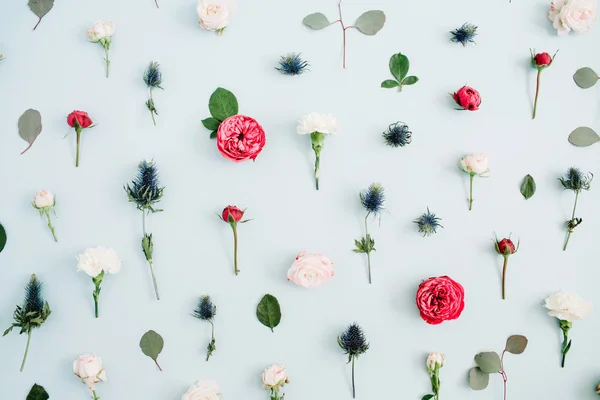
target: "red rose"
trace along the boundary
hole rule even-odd
[[[457,319],[461,314],[464,308],[464,290],[461,285],[447,276],[432,278],[425,281],[420,284],[417,292],[416,301],[417,307],[419,308],[421,317],[428,323],[434,325],[440,324],[444,321]]]
[[[67,122],[70,127],[76,127],[76,120],[81,128],[87,128],[91,126],[93,122],[89,117],[87,112],[76,110],[69,114],[67,118]]]
[[[244,211],[239,209],[238,207],[229,205],[225,208],[222,213],[222,219],[226,222],[230,222],[229,217],[230,216],[232,217],[234,222],[240,222],[244,215]]]
[[[509,239],[505,238],[498,242],[497,243],[496,249],[499,254],[504,255],[508,255],[513,254],[516,252],[516,248],[514,243]]]
[[[478,110],[481,103],[481,99],[480,95],[476,90],[468,86],[464,86],[452,95],[455,102],[465,110],[474,111]]]
[[[250,117],[242,115],[235,115],[226,119],[219,125],[217,133],[217,145],[219,150],[223,156],[235,162],[244,161],[250,159],[255,160],[264,147],[266,140],[264,131],[257,121]]]
[[[548,53],[544,52],[545,53],[540,53],[536,54],[533,58],[533,61],[534,65],[540,67],[545,66],[549,66],[552,62],[552,58]]]

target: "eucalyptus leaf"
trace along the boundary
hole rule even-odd
[[[599,78],[597,73],[592,69],[588,67],[584,67],[576,71],[573,77],[576,84],[583,89],[587,89],[593,87],[597,82]]]
[[[526,200],[530,198],[535,194],[536,190],[536,184],[534,179],[531,175],[527,174],[524,178],[520,188],[520,191]]]
[[[0,223],[0,252],[2,252],[7,242],[7,236],[5,228]]]
[[[568,139],[570,143],[576,146],[582,147],[586,147],[594,144],[600,140],[600,136],[592,129],[588,127],[580,127],[571,132]]]
[[[226,89],[218,87],[209,99],[209,110],[213,118],[220,122],[234,115],[238,114],[238,101],[233,93]]]
[[[397,53],[392,56],[390,60],[389,67],[391,74],[396,78],[398,82],[402,82],[406,76],[408,72],[409,68],[409,61],[407,57],[401,53]]]
[[[524,352],[526,348],[528,343],[528,339],[524,336],[520,335],[511,335],[507,340],[506,347],[506,351],[513,354],[520,354]]]
[[[33,13],[39,17],[39,19],[33,30],[35,30],[41,21],[44,16],[52,9],[54,4],[54,0],[29,0],[28,5],[30,9]]]
[[[50,397],[46,391],[43,387],[37,384],[34,384],[26,398],[26,400],[48,400]]]
[[[476,390],[482,390],[488,387],[489,381],[489,374],[485,373],[479,367],[475,367],[470,370],[469,375],[469,382],[471,389]]]
[[[281,318],[281,312],[279,303],[277,299],[273,296],[269,294],[266,294],[259,303],[257,307],[256,314],[259,321],[264,325],[270,328],[272,332],[274,332],[273,328],[279,325]]]
[[[212,117],[210,117],[201,121],[204,127],[212,131],[215,130],[217,130],[220,123],[218,120]]]
[[[327,18],[324,14],[317,12],[319,13],[314,13],[307,16],[303,19],[303,24],[315,30],[320,30],[325,28],[331,24]]]
[[[501,371],[502,367],[500,358],[498,354],[494,352],[483,352],[475,355],[475,361],[478,367],[485,373],[496,373]]]
[[[32,109],[27,109],[21,116],[18,121],[18,128],[19,134],[21,138],[29,143],[29,145],[21,154],[25,153],[32,146],[34,142],[42,131],[42,126],[41,115],[39,111]]]
[[[355,25],[359,31],[366,35],[374,35],[383,28],[386,21],[386,17],[383,11],[377,10],[372,10],[364,13],[358,18]]]
[[[155,361],[158,367],[162,370],[158,364],[157,359],[159,355],[162,351],[164,346],[164,339],[156,331],[150,330],[143,335],[140,341],[140,347],[143,353],[150,358]]]
[[[381,87],[384,88],[392,88],[396,87],[400,85],[396,80],[386,80],[381,83]]]
[[[415,76],[408,76],[400,83],[403,85],[412,85],[418,82],[419,80],[419,78]]]

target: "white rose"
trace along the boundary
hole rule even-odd
[[[566,35],[572,30],[578,33],[584,33],[589,31],[596,19],[597,9],[597,0],[554,0],[551,4],[551,8],[548,14],[548,18],[553,22],[553,26],[558,32],[560,36]]]
[[[199,380],[192,386],[188,390],[182,397],[182,400],[221,400],[222,398],[219,387],[217,383],[213,381],[207,381]]]
[[[561,320],[571,322],[582,319],[591,313],[593,306],[591,301],[586,301],[574,293],[558,292],[548,297],[545,301],[545,307],[550,310],[548,314]]]
[[[87,32],[86,34],[89,40],[94,43],[98,42],[104,39],[106,41],[110,42],[110,40],[114,34],[115,30],[115,23],[113,22],[108,23],[101,21],[97,21]]]
[[[73,369],[76,376],[80,378],[83,383],[87,385],[90,390],[95,390],[95,383],[103,382],[107,381],[106,373],[102,365],[102,359],[93,354],[85,354],[78,357],[73,363]]]
[[[231,17],[235,10],[235,0],[199,0],[197,10],[200,25],[206,30],[217,31],[221,32],[228,24]]]
[[[440,368],[444,366],[445,357],[443,354],[439,353],[431,352],[428,357],[427,360],[426,364],[428,369],[432,371],[436,368],[436,364],[438,364]]]
[[[334,264],[329,258],[321,254],[311,254],[305,251],[301,251],[297,256],[291,267],[287,273],[287,280],[306,288],[314,288],[320,286],[334,276]]]
[[[38,192],[37,192],[33,202],[34,207],[39,209],[54,206],[55,202],[55,198],[53,193],[47,190],[42,190]]]
[[[297,130],[297,134],[311,134],[315,132],[320,132],[318,133],[333,135],[338,133],[339,126],[335,117],[329,114],[310,113],[304,117],[299,123]]]
[[[460,164],[461,169],[466,172],[475,174],[480,175],[484,173],[489,171],[488,164],[488,158],[487,154],[483,153],[472,153],[467,156],[461,159]]]
[[[78,264],[78,271],[83,271],[92,277],[96,277],[103,271],[113,274],[115,274],[119,272],[121,268],[121,262],[117,254],[113,249],[102,247],[95,248],[91,248],[85,249],[84,253],[80,254],[77,258]]]
[[[284,384],[289,383],[289,379],[287,375],[285,367],[281,364],[274,364],[265,369],[261,375],[265,390],[266,389],[276,388],[284,386]]]

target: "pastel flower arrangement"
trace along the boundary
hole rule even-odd
[[[101,400],[97,395],[95,385],[98,383],[107,381],[107,377],[105,369],[104,370],[102,359],[94,354],[88,354],[90,353],[79,356],[73,363],[73,369],[74,373],[88,388],[92,392],[93,400]]]
[[[116,252],[112,249],[100,246],[95,248],[88,248],[81,254],[77,258],[77,271],[83,271],[90,276],[95,287],[93,294],[95,309],[95,317],[99,318],[99,311],[98,306],[102,283],[106,273],[113,274],[117,274],[121,268],[121,261]]]
[[[51,191],[47,190],[42,190],[37,192],[32,202],[33,207],[38,210],[41,217],[45,216],[47,220],[47,224],[52,234],[54,241],[56,242],[58,241],[56,236],[55,229],[52,223],[51,218],[51,214],[54,214],[56,216],[55,208],[56,202],[55,195]]]
[[[297,134],[310,135],[313,150],[315,154],[315,161],[314,174],[316,190],[319,190],[320,164],[320,155],[324,145],[326,135],[337,135],[339,128],[336,118],[329,114],[312,113],[305,116],[299,123],[297,130]]]

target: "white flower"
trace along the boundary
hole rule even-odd
[[[47,190],[42,190],[37,192],[35,197],[32,202],[33,206],[38,209],[46,208],[47,207],[51,207],[55,205],[55,197],[53,193]]]
[[[73,363],[73,369],[74,373],[83,383],[87,385],[90,390],[95,391],[95,383],[103,382],[107,381],[106,373],[102,365],[102,359],[93,354],[85,354],[78,357]]]
[[[488,158],[487,154],[483,153],[471,153],[465,157],[460,160],[460,168],[465,172],[469,173],[473,173],[479,175],[483,174],[489,171],[488,164]]]
[[[550,310],[548,314],[561,320],[571,322],[582,319],[591,313],[593,306],[591,301],[586,301],[576,294],[563,292],[558,292],[548,297],[545,301],[545,307]]]
[[[207,381],[199,380],[192,386],[188,390],[182,397],[182,400],[221,400],[222,398],[219,387],[217,383],[213,381]]]
[[[561,36],[567,35],[572,30],[578,33],[584,33],[589,31],[596,19],[597,9],[597,0],[553,0],[551,4],[551,8],[548,13],[548,17],[553,23],[553,27],[557,29],[557,33]]]
[[[77,258],[78,264],[78,271],[83,271],[92,277],[96,277],[103,271],[113,274],[115,274],[119,272],[121,268],[121,262],[117,254],[113,249],[102,247],[98,247],[94,248],[85,249],[84,253],[80,254]]]
[[[261,375],[262,380],[264,385],[264,389],[268,389],[277,388],[283,387],[287,383],[289,383],[289,378],[287,375],[284,365],[280,364],[274,364],[265,369]]]
[[[96,43],[101,41],[105,41],[109,43],[111,39],[115,32],[115,23],[111,22],[107,23],[102,21],[98,21],[90,28],[89,28],[86,34],[88,38],[92,43]]]
[[[428,370],[432,371],[435,370],[436,364],[438,364],[439,368],[443,367],[445,359],[444,355],[440,353],[431,352],[428,357],[426,363]]]
[[[304,287],[308,288],[312,288],[320,286],[334,276],[334,264],[329,258],[321,254],[311,254],[305,251],[301,251],[297,256],[291,267],[287,273],[287,280]]]
[[[235,12],[236,6],[235,0],[199,0],[197,10],[200,25],[206,30],[217,31],[220,33],[226,28],[233,13]]]
[[[338,126],[336,118],[330,114],[324,115],[326,114],[311,113],[303,117],[303,118],[299,123],[297,130],[297,134],[311,134],[317,132],[324,134],[334,135],[338,133],[339,126]]]

